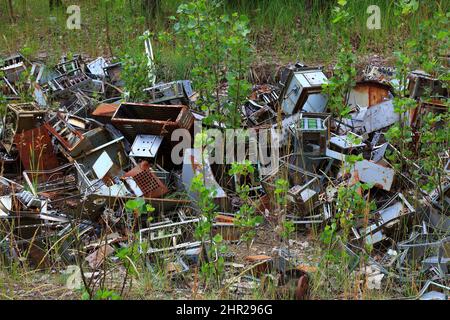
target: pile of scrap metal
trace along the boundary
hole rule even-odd
[[[243,111],[247,126],[257,128],[268,127],[281,128],[280,166],[270,174],[260,177],[264,202],[263,210],[272,212],[276,206],[274,192],[276,179],[283,178],[289,183],[287,217],[298,227],[309,227],[315,224],[324,225],[333,217],[336,206],[338,188],[354,186],[359,182],[368,184],[368,189],[357,188],[357,192],[367,201],[374,201],[378,207],[368,217],[358,218],[352,230],[353,236],[349,243],[345,244],[346,250],[356,257],[364,252],[368,244],[375,249],[371,253],[371,264],[382,274],[392,275],[401,281],[411,278],[411,273],[417,272],[417,279],[423,279],[420,298],[448,298],[450,253],[449,233],[450,229],[449,194],[450,177],[448,169],[442,179],[442,185],[429,195],[422,190],[417,194],[417,187],[407,175],[394,169],[384,154],[400,152],[385,139],[384,134],[392,125],[407,120],[414,131],[421,127],[421,115],[430,111],[437,114],[448,111],[448,92],[443,83],[420,71],[411,72],[409,78],[409,96],[417,101],[417,107],[404,116],[397,114],[393,107],[394,87],[397,83],[394,69],[386,68],[368,67],[363,77],[349,93],[345,102],[352,110],[348,119],[332,118],[327,109],[327,96],[322,93],[322,85],[327,82],[327,78],[320,68],[307,67],[299,63],[280,70],[278,86],[256,86]],[[355,163],[349,164],[349,155],[360,156]],[[431,94],[432,99],[424,99],[425,93]],[[442,156],[448,160],[448,151]],[[430,293],[431,286],[437,290]],[[356,269],[357,263],[351,267]]]
[[[193,225],[199,218],[188,218],[191,201],[184,189],[179,187],[177,177],[171,171],[174,165],[170,162],[171,134],[177,128],[192,129],[194,118],[189,107],[190,98],[193,94],[190,82],[186,80],[165,84],[158,84],[146,90],[149,96],[145,103],[128,103],[123,100],[123,84],[120,77],[121,63],[111,63],[102,57],[86,63],[81,56],[63,57],[59,63],[50,67],[41,62],[31,62],[19,54],[2,60],[0,89],[7,99],[0,126],[0,252],[7,261],[26,262],[35,267],[46,267],[63,263],[74,264],[76,256],[81,254],[93,269],[99,268],[106,258],[118,248],[126,246],[137,230],[144,237],[150,236],[149,241],[159,243],[168,238],[179,246],[182,242],[172,230],[184,230],[184,234],[194,248],[199,246],[193,239]],[[153,222],[146,218],[151,212],[146,211],[136,219],[135,209],[129,209],[129,203],[139,197],[153,206]],[[164,230],[168,231],[168,237],[163,236]]]
[[[150,269],[155,257],[167,259],[168,272],[174,275],[184,272],[199,261],[204,248],[193,234],[200,217],[196,202],[197,195],[189,190],[194,175],[202,172],[206,186],[215,190],[214,202],[220,212],[213,227],[226,241],[239,242],[240,230],[233,222],[241,204],[236,192],[240,177],[226,178],[220,174],[225,165],[210,164],[192,145],[183,149],[183,163],[173,163],[171,154],[174,144],[171,135],[177,129],[185,129],[193,136],[195,120],[205,117],[195,106],[197,96],[188,79],[156,84],[154,75],[149,75],[149,87],[144,90],[148,98],[138,103],[125,101],[120,63],[112,63],[101,57],[86,63],[81,56],[65,57],[53,68],[17,55],[3,60],[0,88],[8,101],[0,129],[0,250],[9,260],[28,261],[36,267],[75,262],[77,255],[82,255],[92,269],[98,269],[115,250],[128,245],[130,240],[139,240],[139,251],[147,257]],[[309,228],[313,225],[325,225],[334,215],[339,187],[369,183],[370,188],[356,191],[365,199],[375,201],[378,208],[363,219],[357,219],[351,240],[344,246],[357,258],[367,245],[373,246],[372,263],[382,274],[393,274],[400,280],[408,277],[413,265],[421,263],[420,275],[426,275],[422,298],[439,298],[448,295],[450,252],[449,175],[443,177],[442,185],[431,194],[419,193],[420,200],[411,202],[411,179],[394,169],[384,155],[388,152],[399,152],[383,138],[386,129],[407,118],[413,128],[419,127],[422,113],[427,111],[442,112],[448,98],[447,89],[437,80],[421,72],[412,72],[410,79],[410,96],[418,101],[418,106],[405,118],[394,112],[393,103],[395,76],[390,70],[369,70],[348,95],[346,103],[352,110],[348,119],[335,119],[329,113],[328,98],[321,88],[328,80],[322,69],[296,64],[280,71],[277,83],[257,85],[240,111],[243,127],[257,130],[273,128],[271,139],[278,139],[281,145],[279,167],[264,174],[265,164],[257,162],[254,176],[250,177],[250,198],[259,203],[256,212],[271,220],[277,207],[275,196],[276,180],[283,177],[288,183],[286,218],[299,228]],[[255,264],[258,275],[275,270],[281,275],[280,287],[294,282],[297,298],[305,298],[308,274],[282,247],[272,256],[253,256],[248,259],[249,264]],[[435,100],[424,102],[420,97],[431,88]],[[349,165],[349,155],[360,155],[359,160]],[[245,279],[251,283],[259,280],[250,276]],[[150,210],[144,203],[151,204],[155,210]],[[147,52],[151,52],[151,45],[146,43]],[[24,80],[22,74],[33,75]]]

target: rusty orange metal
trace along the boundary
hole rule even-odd
[[[156,175],[150,168],[148,162],[143,161],[124,175],[123,178],[127,178],[128,177],[132,178],[143,193],[145,197],[153,198],[157,198],[161,197],[169,192],[167,187]]]
[[[102,103],[97,106],[97,108],[92,112],[92,116],[112,118],[112,117],[118,108],[119,106],[118,104],[114,104]]]
[[[120,130],[129,141],[133,141],[137,134],[147,134],[165,136],[170,136],[175,129],[182,128],[189,130],[193,127],[194,118],[188,107],[181,105],[159,105],[153,104],[131,103],[121,103],[111,119],[112,124]]]
[[[14,138],[14,142],[17,147],[23,167],[27,170],[48,170],[56,168],[59,165],[57,157],[53,151],[53,147],[49,133],[44,126],[42,126],[37,128],[25,131],[19,134],[16,134]]]
[[[361,106],[372,107],[370,106],[376,105],[385,101],[390,98],[390,93],[392,89],[389,85],[381,83],[374,81],[361,81],[363,82],[358,82],[352,90],[349,99],[349,104],[356,103]]]

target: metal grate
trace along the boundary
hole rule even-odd
[[[143,193],[145,197],[160,197],[167,193],[168,193],[168,189],[164,184],[152,171],[148,170],[143,170],[132,177]]]

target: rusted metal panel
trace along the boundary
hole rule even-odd
[[[119,106],[118,104],[106,103],[100,103],[92,113],[91,115],[95,117],[107,118],[111,119],[114,114],[117,110]]]
[[[381,103],[391,98],[391,92],[392,88],[388,85],[373,81],[365,81],[363,82],[358,82],[356,85],[351,91],[347,100],[350,107],[357,107],[355,106],[364,107],[370,107],[377,104]]]
[[[14,141],[17,147],[23,167],[27,170],[48,170],[56,168],[58,165],[58,160],[53,151],[53,147],[50,135],[44,126],[25,131],[15,136]]]
[[[56,120],[53,125],[49,123],[45,123],[45,126],[47,129],[69,152],[74,150],[85,138],[81,132],[70,125],[66,119],[61,115],[63,114],[58,113]]]
[[[47,109],[41,109],[34,103],[22,103],[18,104],[11,104],[7,105],[7,108],[4,121],[5,125],[4,129],[2,133],[2,143],[5,148],[7,152],[10,152],[13,144],[15,135],[20,133],[24,131],[30,130],[40,126],[43,123],[45,114],[47,113]]]
[[[156,175],[150,168],[148,162],[144,161],[138,165],[134,168],[126,173],[122,178],[132,178],[137,185],[141,190],[144,196],[152,198],[158,198],[168,193],[169,191],[167,187]]]
[[[125,136],[129,141],[133,141],[137,134],[147,134],[165,136],[170,136],[175,129],[182,128],[189,130],[193,127],[194,117],[186,106],[178,105],[164,105],[133,103],[121,103],[112,118],[112,122]]]
[[[363,160],[355,163],[354,169],[352,173],[353,179],[356,181],[371,183],[375,186],[387,191],[390,191],[393,181],[395,173],[393,169],[385,167],[367,160]]]

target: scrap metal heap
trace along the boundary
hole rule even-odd
[[[183,164],[172,163],[170,154],[174,146],[170,134],[181,127],[193,133],[194,120],[204,116],[195,106],[195,94],[189,80],[183,80],[157,84],[144,90],[149,99],[138,103],[124,101],[119,62],[114,64],[101,57],[86,64],[80,56],[62,58],[59,64],[49,67],[40,62],[30,62],[18,54],[2,60],[0,88],[7,101],[0,129],[0,250],[4,261],[26,261],[37,268],[61,266],[75,263],[76,254],[81,254],[92,269],[97,269],[118,249],[138,239],[140,252],[149,259],[149,269],[157,255],[169,261],[171,275],[186,272],[198,262],[203,248],[193,234],[200,217],[195,194],[190,191],[191,182],[196,173],[203,172],[207,186],[216,190],[214,200],[219,211],[214,228],[226,241],[239,242],[240,230],[233,222],[240,203],[236,194],[237,176],[230,180],[219,174],[225,166],[203,162],[195,149],[185,148]],[[262,176],[263,163],[257,163],[255,176],[251,178],[251,196],[258,204],[257,212],[270,221],[276,208],[275,180],[282,177],[288,181],[288,218],[298,228],[324,227],[335,214],[338,188],[366,182],[372,187],[357,191],[366,200],[374,200],[378,207],[363,218],[357,217],[348,243],[342,244],[356,259],[371,245],[370,265],[380,279],[389,274],[401,281],[415,272],[423,276],[421,299],[447,299],[449,287],[450,239],[450,204],[449,153],[446,149],[441,156],[449,161],[441,186],[430,194],[418,188],[407,175],[395,169],[385,155],[400,152],[386,141],[384,134],[391,125],[407,119],[413,129],[420,128],[423,112],[448,112],[448,90],[439,81],[420,71],[410,73],[410,97],[417,100],[417,106],[405,118],[396,113],[393,106],[395,70],[370,68],[349,94],[346,102],[352,109],[349,119],[335,119],[328,113],[327,98],[321,87],[329,80],[321,69],[298,64],[280,70],[277,83],[255,85],[252,93],[241,109],[242,127],[256,129],[281,128],[279,167],[270,174]],[[297,279],[297,298],[304,298],[305,279],[293,255],[284,248],[277,248],[272,256],[249,256],[246,263],[256,263],[258,274],[275,271],[283,275],[280,285]],[[236,290],[246,288],[245,281],[258,282],[257,278],[251,276],[230,287]],[[350,155],[363,156],[344,171]],[[136,198],[145,199],[155,210],[147,210]],[[431,91],[435,99],[423,102],[421,96]]]

